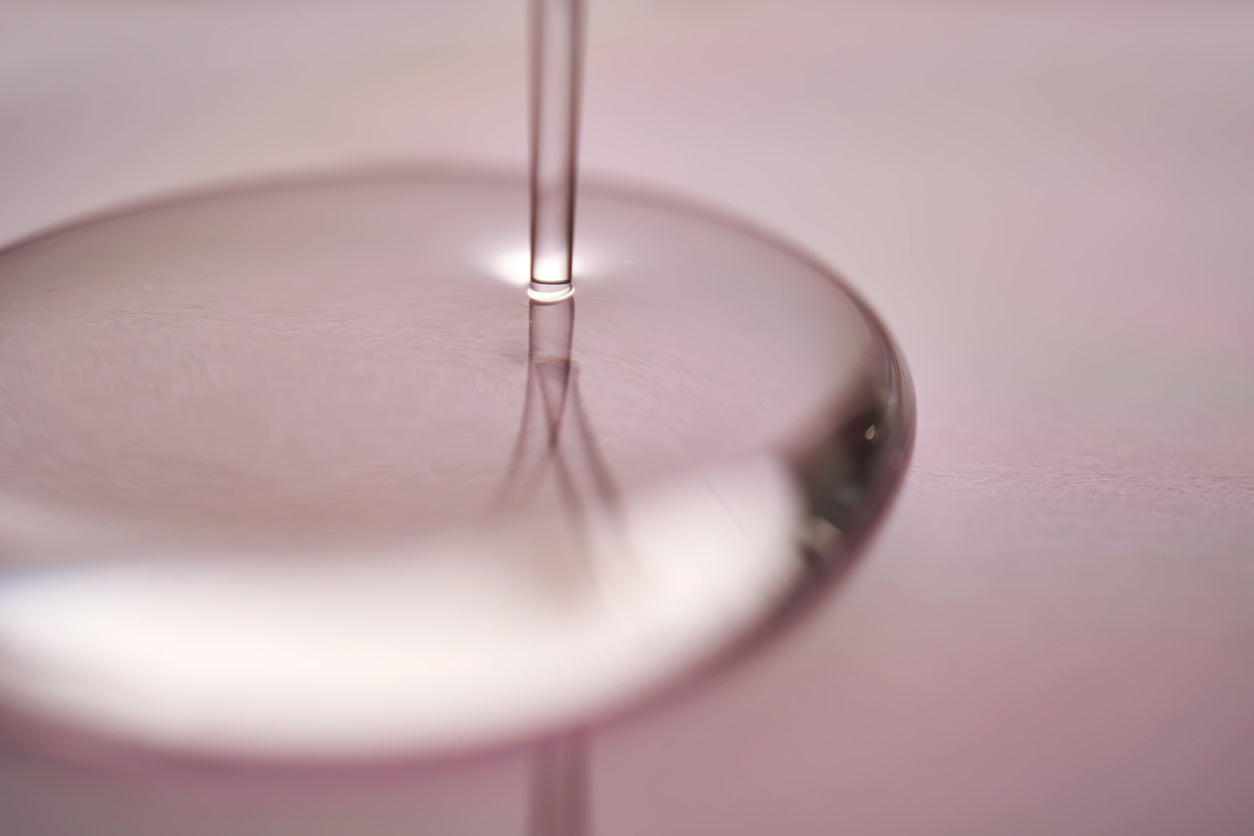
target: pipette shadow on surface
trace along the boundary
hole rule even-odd
[[[593,507],[612,516],[619,494],[608,465],[600,451],[579,392],[579,371],[572,355],[576,300],[570,296],[558,302],[529,301],[527,376],[522,415],[510,462],[496,499],[497,511],[524,510],[550,474],[559,496],[558,519],[549,520],[555,526],[567,528],[575,547],[563,551],[580,564],[561,573],[582,583],[595,582],[593,545],[586,519]],[[590,752],[586,733],[576,728],[535,744],[529,792],[528,836],[585,836],[590,833],[589,772]]]

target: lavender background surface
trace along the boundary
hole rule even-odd
[[[1254,77],[1254,4],[1235,2],[898,2],[593,0],[583,155],[587,170],[643,180],[732,207],[785,233],[846,273],[895,331],[913,371],[921,413],[914,465],[890,522],[833,604],[782,643],[707,689],[597,739],[594,813],[601,836],[880,834],[1244,834],[1254,830]],[[524,3],[478,0],[464,3],[112,2],[0,4],[0,239],[122,200],[224,177],[373,160],[458,158],[522,167],[525,157]],[[471,763],[429,775],[346,786],[219,788],[103,776],[0,754],[0,825],[12,834],[491,834],[520,832],[527,781],[519,757]]]

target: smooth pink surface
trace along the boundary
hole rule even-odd
[[[588,169],[639,178],[718,201],[779,229],[846,272],[893,328],[913,369],[921,414],[914,467],[890,523],[833,604],[784,643],[706,691],[597,740],[594,783],[598,834],[964,834],[1242,834],[1254,820],[1254,280],[1254,7],[1243,3],[604,2],[592,5],[584,155]],[[368,13],[348,4],[39,4],[0,11],[1,234],[5,238],[120,199],[226,175],[381,158],[469,157],[521,165],[525,155],[522,3],[390,4]],[[258,790],[225,814],[214,795],[27,768],[15,760],[0,764],[0,810],[33,833],[319,833],[518,833],[526,781],[518,761],[471,765],[427,781],[325,792],[302,800]]]

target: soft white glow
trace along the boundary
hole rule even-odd
[[[490,268],[492,274],[504,282],[521,287],[528,287],[531,279],[530,270],[530,251],[528,246],[519,247],[515,246],[504,250],[491,261]],[[559,259],[543,258],[537,266],[537,278],[543,281],[560,282],[564,271]],[[591,273],[589,261],[585,253],[577,252],[572,267],[572,274],[575,281],[586,280]]]
[[[539,282],[550,284],[566,284],[565,270],[566,266],[564,257],[550,254],[546,256],[541,256],[536,262],[533,278]]]
[[[195,560],[129,559],[72,566],[11,579],[0,587],[0,641],[13,664],[0,662],[0,684],[7,696],[59,721],[156,745],[227,755],[354,757],[439,750],[501,739],[605,709],[683,670],[741,632],[779,599],[800,571],[794,548],[801,506],[792,484],[776,463],[757,460],[702,474],[665,492],[630,498],[614,520],[592,520],[592,553],[574,549],[578,539],[545,527],[512,526],[438,538],[386,553],[260,561],[231,556]]]
[[[521,287],[527,287],[530,282],[530,255],[528,247],[509,249],[495,258],[492,264],[492,274],[506,282]]]

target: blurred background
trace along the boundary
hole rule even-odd
[[[841,270],[883,316],[913,370],[920,412],[915,461],[891,518],[839,596],[785,641],[699,693],[598,736],[593,753],[592,810],[598,836],[894,834],[1244,834],[1254,832],[1254,184],[1254,4],[1241,1],[591,0],[582,153],[586,176],[614,175],[706,199],[773,227]],[[526,160],[524,3],[511,0],[368,2],[95,1],[0,4],[0,240],[122,201],[226,178],[382,161],[466,160],[521,169]],[[203,834],[495,834],[520,832],[528,783],[524,757],[508,755],[400,776],[319,786],[106,775],[0,752],[0,830],[17,836]]]

